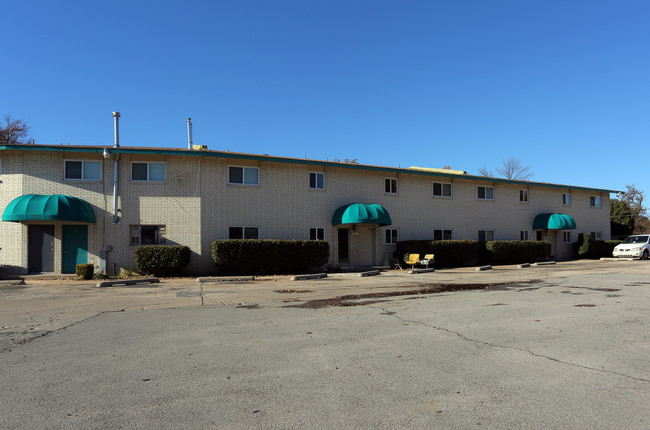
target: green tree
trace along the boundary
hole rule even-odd
[[[643,191],[639,190],[633,185],[626,185],[627,191],[622,196],[620,200],[629,206],[633,216],[633,234],[650,233],[650,221],[647,216],[647,210],[644,204],[645,194]]]
[[[635,216],[629,204],[619,199],[611,199],[610,214],[611,232],[612,236],[626,236],[632,234],[634,227]]]

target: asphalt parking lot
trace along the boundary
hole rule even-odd
[[[0,374],[0,428],[500,428],[650,429],[650,262],[628,262],[573,262],[525,270],[507,266],[484,272],[460,269],[417,275],[394,272],[367,279],[341,275],[322,280],[292,282],[280,276],[249,283],[203,284],[184,279],[135,288],[96,289],[90,284],[30,280],[25,288],[0,289],[0,315],[3,365]]]

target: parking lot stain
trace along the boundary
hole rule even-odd
[[[408,298],[415,298],[419,296],[431,294],[464,290],[519,290],[516,286],[522,284],[520,281],[511,283],[487,284],[484,283],[476,284],[432,284],[423,286],[422,288],[410,290],[346,295],[332,298],[310,300],[300,304],[288,305],[284,307],[300,308],[317,309],[329,306],[361,306],[380,302],[380,300],[363,300],[366,299],[378,299],[390,297],[405,296],[416,296]],[[528,284],[528,281],[523,284]]]
[[[259,308],[259,305],[257,304],[251,304],[247,305],[241,304],[235,307],[238,308],[251,309],[255,309]]]
[[[598,305],[592,304],[577,304],[579,305],[574,305],[574,307],[595,307]]]
[[[573,286],[569,286],[566,288],[579,289],[584,289],[592,291],[609,292],[615,292],[620,291],[620,289],[610,288],[603,288],[583,287]]]

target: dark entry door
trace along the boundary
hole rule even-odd
[[[87,232],[87,225],[63,225],[62,232],[63,258],[62,256],[62,273],[76,273],[76,264],[84,264],[88,262],[87,241],[88,243]]]
[[[39,273],[54,272],[54,225],[29,225],[28,230],[28,271],[31,273]]]
[[[349,262],[349,245],[348,228],[338,228],[338,254],[339,262]]]

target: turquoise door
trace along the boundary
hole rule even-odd
[[[76,273],[76,264],[84,264],[88,262],[88,244],[87,225],[63,225],[62,234],[63,253],[62,264],[62,273]]]

